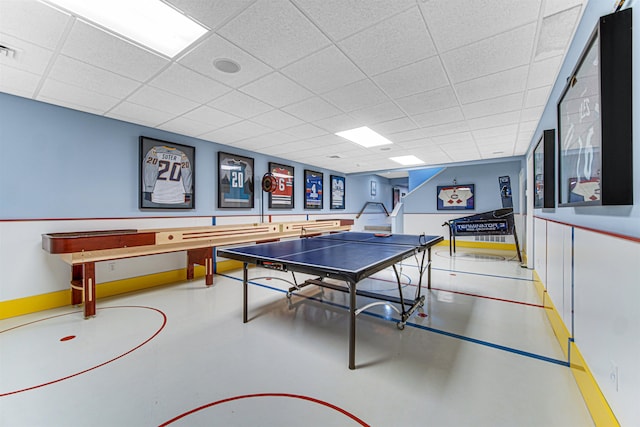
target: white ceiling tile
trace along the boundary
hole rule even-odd
[[[368,126],[377,132],[385,135],[395,133],[418,129],[416,123],[406,117],[401,118],[384,122],[376,123],[370,126]]]
[[[171,119],[173,116],[172,114],[144,106],[127,102],[123,102],[115,107],[105,114],[106,116],[133,123],[141,124],[147,126],[154,127]]]
[[[204,105],[183,115],[187,119],[207,124],[210,126],[210,130],[221,128],[240,121],[242,120],[237,117]]]
[[[459,122],[454,122],[438,125],[427,127],[422,129],[425,133],[426,136],[433,137],[459,133],[468,131],[470,128],[467,122],[463,121],[457,121]]]
[[[444,109],[457,106],[458,102],[455,94],[451,86],[446,86],[441,88],[430,91],[417,93],[396,99],[397,104],[409,115],[414,115],[432,111]]]
[[[0,63],[0,92],[3,92],[28,98],[32,97],[39,84],[41,78],[40,75],[9,67]]]
[[[246,120],[244,121],[238,122],[202,135],[201,136],[202,138],[213,141],[226,144],[233,143],[245,139],[273,132],[273,130],[265,126]]]
[[[474,130],[489,128],[506,125],[517,124],[520,118],[520,110],[509,112],[486,116],[479,118],[468,120],[469,127]]]
[[[123,98],[132,93],[136,88],[140,87],[140,82],[105,70],[59,54],[49,73],[50,78],[99,93],[112,96]]]
[[[545,0],[543,16],[545,17],[565,10],[570,9],[576,6],[581,6],[587,3],[588,0]]]
[[[398,142],[410,141],[415,140],[428,138],[430,136],[429,131],[422,128],[412,129],[399,132],[392,133],[388,135],[388,139],[395,143]]]
[[[232,17],[252,3],[255,0],[164,0],[171,4],[177,9],[194,19],[210,28],[214,29]]]
[[[0,55],[0,65],[6,65],[13,68],[29,72],[35,74],[43,74],[47,67],[53,56],[53,52],[34,44],[26,42],[4,33],[0,32],[1,45],[7,46],[15,51],[13,56]]]
[[[168,64],[168,60],[103,31],[93,26],[76,19],[63,47],[61,53],[79,60],[124,76],[140,81],[146,81]]]
[[[412,118],[419,126],[426,127],[434,126],[454,122],[463,121],[464,117],[460,107],[453,107],[445,109],[433,111],[412,116]]]
[[[300,125],[304,123],[303,121],[287,113],[280,110],[273,110],[252,118],[251,121],[252,121],[275,130],[281,130],[292,127]]]
[[[188,119],[184,117],[177,117],[166,122],[158,126],[159,129],[190,136],[199,136],[212,130],[210,126],[201,122]]]
[[[426,28],[418,7],[414,7],[408,10],[379,23],[342,41],[340,45],[351,59],[370,76],[382,73],[403,66],[411,64],[436,54],[435,48]]]
[[[311,122],[335,116],[343,113],[342,111],[323,99],[318,97],[313,97],[287,106],[281,109],[305,121]]]
[[[369,80],[365,79],[336,90],[326,93],[323,97],[344,111],[347,112],[379,104],[388,100],[387,96],[380,90]]]
[[[569,43],[582,9],[582,8],[580,6],[552,15],[548,16],[543,19],[538,38],[538,41],[535,52],[535,60],[556,56],[564,52]]]
[[[520,120],[524,122],[526,122],[534,120],[538,121],[539,120],[541,115],[544,110],[544,106],[538,106],[536,107],[526,108],[522,110]]]
[[[508,135],[512,137],[514,141],[518,131],[518,124],[512,124],[510,125],[498,126],[490,128],[480,129],[472,131],[474,138],[480,139],[480,140]]]
[[[351,116],[346,114],[345,114],[335,116],[316,121],[314,124],[319,127],[326,130],[331,133],[352,129],[363,126],[362,121]]]
[[[277,108],[283,107],[287,105],[295,103],[312,96],[311,92],[289,79],[280,73],[276,72],[263,77],[258,80],[244,86],[240,88],[241,91]]]
[[[524,91],[526,84],[528,67],[519,67],[461,83],[455,85],[455,90],[461,103],[464,104],[486,100]]]
[[[369,125],[381,122],[385,122],[396,119],[401,118],[405,116],[404,112],[397,107],[395,103],[389,101],[384,103],[358,110],[353,111],[349,114],[355,118],[361,119],[364,124]]]
[[[329,45],[330,41],[293,5],[288,0],[259,0],[219,30],[218,33],[274,68],[280,68],[324,47]]]
[[[524,93],[522,92],[512,94],[477,102],[462,105],[463,112],[466,119],[470,119],[522,109]]]
[[[231,88],[199,74],[178,64],[174,63],[148,83],[149,85],[200,103],[206,103],[222,95],[231,91]]]
[[[274,109],[271,106],[239,91],[234,90],[208,103],[208,105],[222,111],[247,119]]]
[[[454,144],[474,144],[474,138],[472,132],[462,132],[448,135],[437,136],[431,139],[439,146],[441,145]]]
[[[373,79],[391,98],[398,98],[447,86],[448,80],[439,58],[436,56],[405,66],[389,71],[374,77]]]
[[[468,45],[489,37],[538,20],[541,0],[514,1],[510,0],[474,0],[469,2],[453,1],[423,1],[417,2],[423,11],[433,38],[439,51],[444,52],[463,46]]]
[[[216,34],[212,34],[210,37],[203,41],[178,61],[182,65],[234,88],[241,86],[265,75],[273,71],[273,69],[252,56]],[[226,73],[216,69],[213,62],[217,59],[229,59],[234,61],[240,66],[240,70],[236,73]]]
[[[552,86],[546,86],[526,91],[525,102],[524,107],[527,108],[533,107],[542,106],[546,105]]]
[[[527,84],[527,88],[535,88],[543,86],[553,85],[556,80],[557,75],[563,60],[562,54],[542,60],[533,62],[530,67],[528,80]]]
[[[120,99],[113,97],[93,92],[86,89],[49,79],[44,82],[37,99],[43,99],[60,101],[62,105],[81,110],[83,107],[90,108],[93,113],[102,114],[117,104]]]
[[[334,46],[330,46],[318,52],[302,59],[282,69],[281,72],[293,80],[317,94],[323,93],[349,84],[364,79],[366,76],[338,49]]]
[[[442,54],[442,60],[449,76],[454,84],[527,64],[530,60],[536,31],[536,24],[530,24],[472,44]]]
[[[127,100],[132,103],[145,106],[176,115],[180,115],[197,107],[199,104],[195,102],[150,86],[145,86],[130,96],[129,96]]]
[[[311,18],[325,32],[334,40],[339,40],[376,23],[390,16],[415,5],[415,0],[352,0],[348,2],[341,0],[294,0]]]
[[[285,133],[289,134],[298,138],[303,139],[310,138],[322,135],[327,134],[327,131],[316,126],[309,124],[305,124],[297,126],[287,129],[286,129]]]
[[[32,43],[51,50],[55,49],[61,38],[68,23],[72,18],[67,14],[51,7],[39,1],[31,0],[14,0],[12,1],[2,1],[0,17],[0,28],[2,33],[6,35],[18,36],[23,40],[28,40]],[[6,40],[3,40],[3,44],[7,44]]]

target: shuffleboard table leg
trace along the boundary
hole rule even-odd
[[[70,284],[71,284],[71,304],[75,306],[82,304],[83,300],[83,289],[84,291],[83,282],[83,264],[72,265],[72,276]]]
[[[248,263],[244,262],[243,265],[243,323],[248,323]]]
[[[349,339],[349,369],[354,370],[355,368],[355,355],[356,333],[356,283],[349,283],[350,305],[350,316]]]
[[[187,251],[187,280],[191,280],[194,279],[194,264],[205,266],[205,283],[207,287],[213,285],[213,247],[208,247],[206,248],[202,248],[192,249]]]
[[[95,262],[89,262],[82,265],[83,271],[84,306],[84,315],[85,319],[96,315],[96,297],[95,274]]]

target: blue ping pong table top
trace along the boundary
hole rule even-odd
[[[393,234],[386,237],[381,237],[371,233],[351,232],[345,232],[309,238],[305,238],[233,248],[218,249],[219,256],[252,263],[267,262],[282,263],[292,270],[310,270],[322,273],[346,273],[357,281],[367,271],[378,270],[380,266],[387,266],[399,261],[411,255],[417,250],[427,248],[442,240],[442,236],[426,236]]]

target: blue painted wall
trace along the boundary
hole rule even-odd
[[[391,207],[391,187],[388,179],[375,175],[346,176],[346,210],[333,210],[329,208],[329,174],[344,175],[335,172],[168,132],[0,93],[0,149],[6,160],[0,170],[0,219],[67,218],[108,218],[173,215],[178,216],[204,216],[260,214],[260,198],[256,199],[254,210],[217,209],[217,151],[223,151],[254,157],[255,163],[256,189],[271,160],[295,166],[295,210],[269,210],[265,201],[265,213],[282,214],[358,213],[366,201],[380,201]],[[196,207],[192,210],[139,210],[138,204],[139,139],[141,135],[196,147]],[[303,210],[304,168],[323,171],[325,191],[324,210]],[[377,196],[370,196],[370,181],[377,181]]]
[[[441,173],[409,193],[404,199],[404,207],[405,213],[440,213],[473,214],[502,208],[498,178],[502,176],[510,176],[515,213],[520,213],[521,209],[519,205],[520,196],[519,185],[519,175],[523,165],[522,159],[518,158],[489,163],[471,164],[446,167]],[[462,211],[437,210],[437,186],[448,185],[453,185],[455,179],[458,185],[475,184],[475,209]]]

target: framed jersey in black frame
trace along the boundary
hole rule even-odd
[[[218,152],[218,208],[254,208],[254,159],[239,155],[222,152]]]
[[[195,147],[188,146],[142,136],[139,137],[139,162],[140,166],[139,185],[139,209],[195,209]]]
[[[273,162],[269,162],[269,171],[275,179],[276,185],[275,191],[268,193],[269,207],[271,209],[294,209],[294,167]]]
[[[323,173],[310,170],[304,170],[305,185],[304,204],[304,209],[323,209]]]

